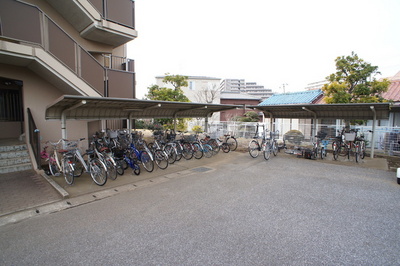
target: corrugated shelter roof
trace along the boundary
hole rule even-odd
[[[260,106],[277,105],[282,105],[303,104],[308,104],[312,103],[316,100],[323,95],[323,94],[322,90],[318,89],[319,90],[313,90],[298,92],[291,93],[275,94],[270,97],[259,104]]]
[[[46,120],[54,119],[59,120],[63,118],[68,119],[88,120],[93,119],[108,119],[163,118],[179,118],[206,117],[216,112],[238,108],[243,108],[242,105],[212,104],[175,102],[159,101],[143,100],[120,98],[97,97],[93,97],[69,95],[64,95],[51,104],[46,109]]]

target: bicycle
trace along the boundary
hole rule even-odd
[[[270,151],[269,152],[270,145],[266,145],[267,138],[266,137],[266,133],[264,127],[264,125],[261,125],[263,127],[261,139],[261,143],[257,140],[260,138],[259,133],[259,129],[260,125],[258,124],[257,125],[255,134],[253,138],[249,143],[248,147],[248,151],[251,157],[253,158],[257,158],[259,154],[260,151],[263,151],[264,155],[264,158],[267,160],[269,159]]]
[[[149,154],[150,156],[151,154],[151,160],[155,162],[159,168],[163,170],[167,168],[169,163],[168,161],[168,157],[166,153],[162,148],[160,144],[156,141],[154,142],[157,144],[151,143],[147,145],[145,141],[139,138],[138,140],[140,144],[144,150],[144,152]]]
[[[95,156],[95,151],[90,149],[86,150],[86,153],[82,155],[77,145],[81,141],[85,139],[83,137],[77,141],[68,141],[67,146],[71,147],[75,147],[71,150],[65,149],[58,151],[64,155],[63,160],[63,171],[67,184],[72,185],[74,181],[74,178],[80,176],[84,171],[90,174],[90,175],[93,180],[97,185],[102,186],[107,182],[107,167],[100,159]],[[87,156],[87,161],[82,157]]]
[[[154,160],[152,154],[145,150],[139,151],[136,147],[132,141],[126,151],[126,152],[130,152],[129,155],[130,153],[132,159],[136,159],[142,164],[146,171],[151,172],[154,170]]]
[[[54,143],[49,141],[45,142],[50,144],[54,147],[50,156],[47,152],[47,150],[48,146],[45,146],[40,154],[42,159],[44,159],[49,162],[48,163],[49,167],[49,171],[52,176],[59,176],[61,173],[62,169],[61,162],[60,164],[58,153],[57,155],[58,146],[63,140],[64,139],[60,139],[59,141]]]
[[[359,156],[358,148],[355,142],[356,133],[353,129],[349,132],[345,132],[345,131],[344,127],[341,132],[340,131],[339,136],[336,136],[332,144],[333,154],[333,156],[334,160],[338,160],[338,156],[347,156],[348,160],[350,160],[350,154],[353,153],[355,157],[356,162],[358,162],[360,157]]]
[[[326,152],[325,148],[322,144],[322,140],[326,137],[327,134],[323,132],[320,131],[315,137],[315,142],[313,142],[313,147],[311,156],[312,156],[313,159],[319,158],[318,157],[319,154],[320,159],[324,159],[326,156]]]
[[[266,138],[265,142],[264,155],[264,159],[269,160],[271,152],[275,156],[277,156],[278,150],[278,146],[276,138],[276,136],[279,136],[279,131],[274,131],[276,132],[270,131],[270,136]],[[265,131],[268,132],[268,130]]]
[[[193,144],[194,150],[194,155],[196,159],[200,159],[204,156],[203,155],[207,158],[208,158],[212,157],[213,153],[213,151],[212,146],[206,143],[202,143],[201,139],[199,137],[199,133],[197,133],[194,135],[195,141],[191,144]],[[196,158],[196,153],[199,156],[197,157]],[[198,151],[201,151],[201,155],[200,157],[200,152]]]
[[[227,143],[229,147],[230,152],[231,151],[235,151],[237,149],[238,143],[235,137],[232,135],[228,133],[229,134],[224,134],[224,140],[221,142],[226,143]]]
[[[103,146],[99,139],[96,135],[94,135],[90,144],[92,150],[94,150],[96,156],[106,165],[107,169],[107,178],[114,180],[116,179],[118,174],[117,165],[115,161],[108,148],[108,147]]]

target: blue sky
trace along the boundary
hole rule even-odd
[[[138,99],[147,92],[147,87],[155,83],[155,77],[166,73],[197,76],[205,76],[221,78],[241,78],[258,83],[277,92],[283,92],[282,84],[287,84],[285,90],[291,92],[303,90],[307,84],[323,80],[327,76],[335,71],[334,61],[337,56],[350,55],[353,50],[366,61],[378,67],[383,77],[394,76],[400,69],[400,0],[305,0],[301,1],[293,0],[272,1],[268,0],[167,0],[136,0],[136,27],[139,37],[128,44],[128,57],[135,60]]]

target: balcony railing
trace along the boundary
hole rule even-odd
[[[134,16],[135,2],[131,0],[89,0],[90,3],[97,9],[104,19],[135,29],[135,18]]]
[[[35,6],[13,0],[0,0],[0,36],[7,39],[28,44],[38,45],[51,54],[99,93],[103,96],[107,96],[116,94],[121,97],[130,98],[135,96],[134,80],[136,75],[129,68],[133,69],[133,60],[126,59],[124,60],[132,66],[128,66],[129,71],[125,71],[122,65],[118,75],[110,74],[116,71],[111,71],[99,62],[73,39],[60,27],[38,8]],[[112,80],[117,77],[119,80]]]

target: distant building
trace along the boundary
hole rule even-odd
[[[256,96],[251,95],[244,93],[228,91],[223,91],[221,92],[220,103],[224,104],[243,105],[243,108],[237,109],[232,110],[222,111],[220,115],[220,121],[230,121],[235,117],[239,116],[243,116],[247,111],[254,111],[251,109],[246,109],[246,107],[244,106],[251,105],[257,105],[260,103],[260,99]]]
[[[260,99],[261,100],[267,99],[269,97],[273,95],[273,93],[271,89],[265,89],[263,85],[259,85],[255,82],[246,82],[245,79],[225,79],[221,81],[220,87],[221,91],[230,92],[238,92],[243,93],[254,96]]]
[[[186,87],[182,87],[183,92],[188,99],[192,102],[203,103],[216,104],[220,103],[220,96],[219,85],[222,79],[213,77],[199,76],[187,76],[188,86]],[[161,87],[173,88],[172,84],[167,84],[163,82],[164,76],[156,76],[156,84]],[[219,112],[213,114],[209,121],[219,121],[220,114]]]

